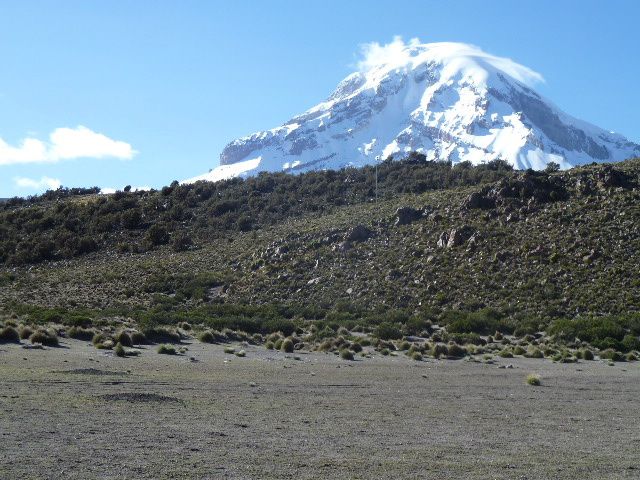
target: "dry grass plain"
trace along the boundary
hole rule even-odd
[[[497,359],[495,364],[429,359],[418,363],[402,356],[344,361],[331,354],[301,353],[290,355],[248,345],[245,359],[223,353],[223,346],[193,342],[184,356],[159,355],[151,346],[136,357],[116,358],[83,342],[64,339],[61,348],[28,350],[16,345],[0,345],[0,475],[1,479],[287,478],[568,479],[640,479],[640,368],[637,363],[609,365],[599,361],[564,365],[536,359]],[[541,375],[542,386],[527,385],[526,378],[531,372]]]

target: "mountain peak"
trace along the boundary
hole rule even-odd
[[[354,73],[343,79],[327,99],[279,127],[235,140],[228,144],[220,155],[220,166],[206,174],[186,181],[209,180],[213,181],[265,171],[297,172],[318,169],[333,169],[370,164],[389,156],[402,156],[411,151],[421,152],[430,160],[483,163],[498,159],[506,160],[516,168],[542,169],[551,161],[564,168],[592,162],[616,161],[640,155],[640,147],[625,138],[569,116],[533,90],[535,84],[544,80],[540,74],[507,58],[491,55],[472,45],[449,42],[424,44],[415,39],[407,43],[396,37],[389,45],[373,43],[363,47],[363,57]]]

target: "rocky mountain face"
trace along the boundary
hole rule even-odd
[[[217,180],[267,171],[301,172],[316,169],[333,169],[370,164],[390,156],[400,157],[411,151],[422,152],[428,159],[478,164],[497,159],[506,160],[518,169],[542,169],[551,161],[564,168],[594,162],[617,161],[640,155],[640,146],[625,138],[569,116],[533,90],[530,86],[541,79],[539,74],[508,59],[492,56],[475,47],[456,43],[421,44],[414,41],[408,44],[396,43],[380,48],[378,54],[362,63],[359,70],[343,80],[328,99],[279,127],[235,140],[228,144],[220,155],[220,166],[206,174],[189,180]]]

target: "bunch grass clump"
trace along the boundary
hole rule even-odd
[[[20,343],[20,335],[17,329],[13,326],[5,326],[0,332],[0,343]]]
[[[48,330],[40,329],[32,334],[29,339],[32,344],[36,344],[36,343],[44,345],[44,346],[57,347],[59,344],[58,338],[55,332]]]
[[[174,346],[169,344],[162,344],[158,346],[157,352],[160,354],[172,355],[176,355],[178,353],[177,352]]]
[[[533,386],[540,386],[541,384],[541,378],[539,375],[535,374],[529,374],[526,378],[526,383]]]

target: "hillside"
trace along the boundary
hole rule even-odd
[[[4,260],[0,275],[0,297],[5,313],[28,314],[42,319],[71,314],[118,318],[127,317],[154,324],[213,318],[249,331],[262,323],[282,319],[318,319],[352,326],[360,322],[405,321],[418,317],[447,323],[453,317],[482,310],[506,328],[533,332],[557,319],[578,316],[613,316],[621,318],[640,310],[640,280],[636,274],[640,258],[640,159],[609,165],[592,165],[561,172],[515,172],[498,163],[479,167],[428,162],[421,155],[413,155],[404,162],[386,162],[380,169],[379,202],[375,202],[373,168],[295,175],[263,174],[253,179],[168,187],[164,191],[103,196],[79,194],[9,202],[1,208]],[[57,247],[56,235],[74,237],[69,224],[83,237],[93,241],[92,251],[68,252]],[[34,245],[49,241],[51,261],[20,256],[28,247],[7,251],[7,244]],[[131,228],[127,220],[139,216],[131,212],[141,212],[136,228]],[[153,241],[161,229],[161,242]]]

